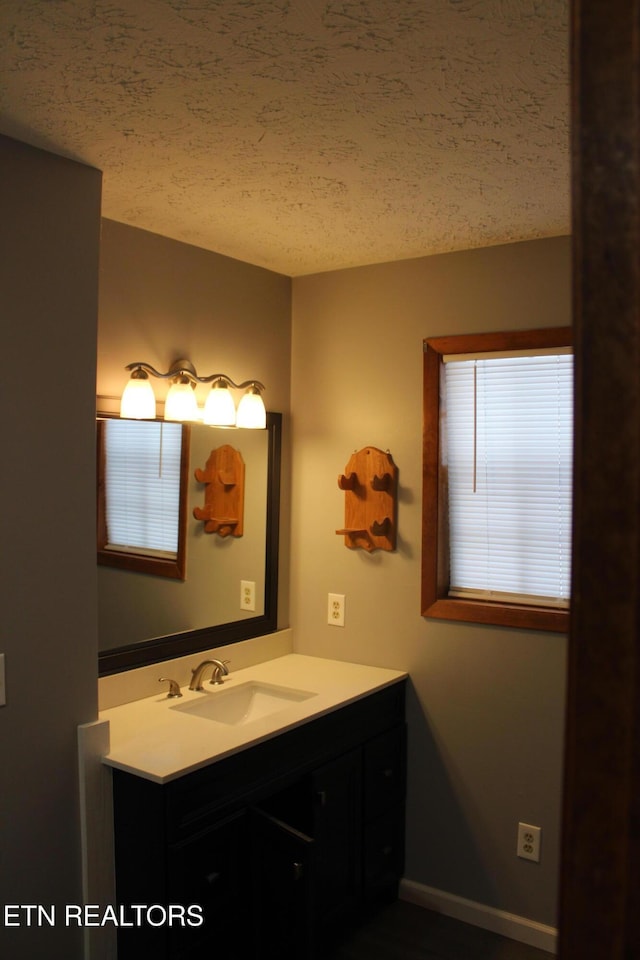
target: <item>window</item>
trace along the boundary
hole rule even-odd
[[[423,538],[422,609],[423,616],[561,631],[568,629],[570,572],[573,391],[570,328],[428,339],[424,343]]]
[[[186,475],[188,467],[189,429],[178,423],[110,419],[98,421],[98,562],[105,565],[184,580],[185,573]]]

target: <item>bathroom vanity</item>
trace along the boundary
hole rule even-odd
[[[379,900],[395,898],[403,867],[406,733],[404,714],[405,675],[400,672],[295,655],[290,655],[234,673],[224,685],[198,693],[186,690],[179,701],[156,697],[103,712],[111,722],[111,751],[104,761],[113,767],[117,894],[119,904],[200,905],[205,922],[198,926],[168,925],[121,928],[118,941],[118,960],[149,955],[158,958],[218,957],[222,960],[311,958],[332,932]],[[230,708],[250,686],[264,693],[265,713],[247,708],[243,719]],[[230,707],[226,720],[219,719],[225,696]],[[214,706],[217,720],[207,713]]]

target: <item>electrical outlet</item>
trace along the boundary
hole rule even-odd
[[[331,594],[328,594],[328,624],[343,627],[345,623],[345,595]]]
[[[540,827],[520,822],[518,825],[517,846],[517,856],[521,858],[530,860],[536,862],[540,862],[541,829]]]
[[[242,580],[241,582],[240,601],[240,609],[248,611],[255,611],[255,582]]]

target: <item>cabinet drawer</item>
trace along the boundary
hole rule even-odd
[[[406,726],[402,724],[364,744],[364,817],[367,822],[375,819],[403,800],[405,793],[406,771]]]
[[[369,899],[384,896],[393,897],[397,896],[398,883],[404,868],[404,808],[401,804],[365,827],[364,838],[363,883],[365,897]]]

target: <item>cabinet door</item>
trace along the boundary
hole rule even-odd
[[[313,902],[315,845],[312,839],[278,819],[255,808],[251,812],[251,832],[253,887],[254,956],[260,960],[310,960],[313,956]]]
[[[221,821],[186,842],[170,846],[167,860],[168,890],[171,903],[187,906],[193,904],[201,906],[204,921],[201,926],[176,925],[171,927],[169,939],[170,946],[169,955],[174,960],[207,956],[214,956],[220,960],[242,960],[250,956],[250,939],[247,934],[251,914],[250,905],[250,871],[247,858],[247,817],[242,811]]]
[[[361,884],[361,750],[357,749],[341,756],[317,769],[310,776],[314,808],[313,821],[313,835],[317,845],[316,864],[316,906],[319,920],[324,925],[350,912],[359,901]]]
[[[364,813],[366,821],[372,821],[404,800],[406,783],[406,728],[403,723],[367,742],[364,747]]]
[[[404,860],[404,802],[406,778],[406,728],[403,723],[367,742],[364,747],[364,856],[363,860],[364,894],[367,899],[393,899],[397,897],[399,880],[402,875]]]
[[[400,805],[365,826],[363,869],[364,877],[364,895],[367,900],[392,900],[397,898],[399,881],[402,875],[404,860],[404,806]]]

